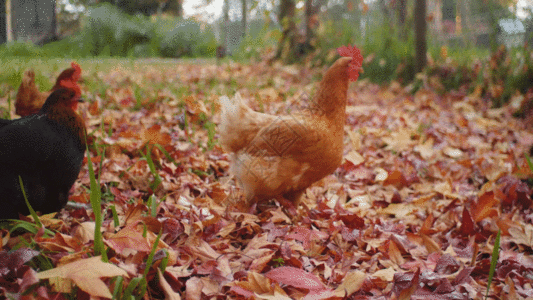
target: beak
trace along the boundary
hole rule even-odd
[[[77,102],[81,103],[85,102],[85,99],[84,99],[80,97],[77,101]]]

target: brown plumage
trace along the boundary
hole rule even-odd
[[[321,81],[317,92],[307,111],[285,116],[277,116],[256,112],[244,104],[238,93],[232,100],[224,96],[220,98],[222,107],[221,122],[219,126],[220,142],[224,149],[231,154],[230,172],[239,180],[245,192],[245,202],[235,204],[242,210],[248,210],[255,203],[275,198],[284,204],[288,199],[296,208],[303,192],[311,185],[334,171],[341,163],[343,151],[343,138],[347,92],[349,80],[357,78],[353,70],[359,71],[362,57],[351,56],[339,58],[328,70]]]
[[[23,74],[22,81],[17,92],[15,105],[16,113],[21,116],[25,116],[37,113],[43,105],[48,97],[53,91],[71,86],[79,81],[81,74],[81,67],[76,63],[72,61],[71,67],[61,72],[54,85],[50,91],[40,92],[35,83],[35,72],[31,69],[28,70]]]

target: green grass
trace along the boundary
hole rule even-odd
[[[29,202],[24,188],[23,181],[20,175],[18,177],[21,190],[26,204],[30,213],[34,220],[36,224],[39,228],[43,226],[38,216],[34,210]]]
[[[0,85],[5,83],[15,91],[20,84],[22,76],[24,71],[31,68],[35,71],[36,77],[36,82],[41,90],[48,90],[53,86],[55,78],[63,70],[70,67],[70,63],[74,61],[78,62],[82,68],[83,85],[91,92],[95,92],[105,93],[106,88],[105,83],[97,79],[95,75],[100,72],[104,73],[108,73],[118,68],[119,69],[130,71],[131,74],[138,73],[147,67],[162,68],[171,68],[177,64],[183,63],[190,64],[216,64],[215,58],[195,59],[191,58],[169,59],[162,58],[148,59],[122,58],[68,58],[12,57],[5,57],[0,54]],[[0,95],[4,95],[7,91],[1,88]]]
[[[103,219],[101,209],[101,193],[100,186],[101,185],[97,184],[91,158],[90,152],[87,146],[87,150],[86,152],[87,156],[89,173],[90,181],[90,201],[93,211],[95,218],[94,246],[95,255],[102,255],[102,262],[108,262],[107,254],[104,246],[102,234],[100,229],[103,223]]]
[[[491,262],[488,279],[486,292],[485,299],[488,299],[490,288],[491,283],[493,279],[493,277],[497,263],[499,258],[500,248],[500,242],[501,230],[498,230],[498,232],[495,238],[492,256],[491,258]]]

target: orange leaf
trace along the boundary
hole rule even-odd
[[[434,229],[432,229],[433,224],[434,222],[434,218],[433,214],[430,213],[426,218],[420,230],[419,231],[420,234],[426,234],[424,235],[432,234],[436,232],[438,232]]]
[[[393,262],[398,265],[400,265],[404,263],[405,262],[402,256],[398,247],[394,241],[390,240],[389,242],[389,246],[388,253],[391,260]]]
[[[406,181],[405,177],[401,171],[396,169],[391,171],[390,171],[389,170],[387,179],[385,180],[383,184],[386,185],[394,185],[398,187],[403,187]]]
[[[140,137],[144,144],[145,143],[154,144],[158,144],[162,146],[165,146],[170,144],[172,140],[169,134],[161,132],[161,126],[159,125],[154,125],[148,129],[144,129],[141,133]]]
[[[430,237],[426,235],[422,234],[420,236],[422,237],[423,243],[423,244],[426,248],[428,252],[429,253],[433,253],[435,252],[440,253],[441,251],[441,246],[435,241]]]
[[[490,191],[491,192],[487,192],[480,196],[477,202],[474,206],[472,210],[472,217],[476,223],[482,220],[487,217],[497,215],[497,212],[492,208],[500,202],[495,196],[494,192]]]
[[[149,252],[151,249],[150,245],[146,237],[143,237],[142,229],[137,228],[137,222],[127,226],[105,241],[109,246],[118,253],[123,253],[127,249],[131,249],[144,252]]]

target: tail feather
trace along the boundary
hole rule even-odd
[[[219,126],[220,142],[227,152],[237,152],[249,146],[251,142],[262,128],[269,125],[278,118],[275,116],[254,111],[244,103],[242,98],[239,93],[236,93],[233,99],[223,96],[219,98],[221,105],[221,120]]]
[[[222,108],[221,112],[222,122],[229,121],[237,117],[242,110],[250,110],[247,106],[242,103],[242,99],[239,93],[236,93],[232,100],[226,96],[222,96],[219,98]]]
[[[21,116],[24,116],[35,113],[39,110],[40,106],[43,104],[46,97],[42,96],[35,83],[35,73],[31,68],[23,73],[21,84],[17,92],[15,105],[16,113]]]
[[[226,96],[220,96],[219,100],[221,104],[221,118],[220,129],[221,133],[228,133],[232,130],[236,130],[233,127],[236,127],[241,121],[239,116],[243,116],[243,110],[250,110],[247,106],[242,103],[242,99],[239,93],[236,93],[232,100]]]
[[[22,82],[26,85],[34,85],[35,83],[35,72],[32,70],[34,69],[29,69],[23,73]]]
[[[235,115],[236,109],[237,108],[233,100],[226,96],[222,96],[218,99],[221,105],[221,118],[222,123],[226,123],[228,118],[232,115]]]

